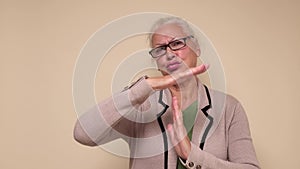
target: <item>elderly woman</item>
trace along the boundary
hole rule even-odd
[[[204,65],[197,66],[197,58],[201,53],[198,42],[192,30],[186,21],[175,17],[169,17],[157,21],[153,28],[149,39],[152,49],[149,53],[155,60],[162,77],[143,77],[122,91],[101,102],[94,108],[88,111],[78,119],[74,129],[74,138],[79,142],[85,145],[94,146],[103,144],[118,138],[122,138],[128,143],[130,151],[130,168],[139,169],[143,168],[168,169],[182,168],[211,169],[258,169],[259,165],[255,153],[250,133],[247,117],[240,103],[233,97],[220,92],[209,89],[198,80],[197,75],[205,72],[208,66]]]

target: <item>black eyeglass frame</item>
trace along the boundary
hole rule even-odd
[[[167,52],[167,47],[169,47],[172,51],[176,51],[181,49],[185,47],[186,45],[186,40],[190,38],[194,38],[194,36],[193,35],[189,35],[189,36],[177,39],[176,39],[172,41],[167,44],[159,46],[150,50],[149,53],[152,57],[153,58],[158,58],[166,54]],[[169,45],[171,44],[178,41],[180,41],[183,40],[184,44],[183,46],[179,48],[174,49]],[[153,52],[158,49],[160,48],[164,48],[165,52],[162,54],[157,56],[153,55]]]

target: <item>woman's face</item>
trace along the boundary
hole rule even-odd
[[[199,56],[200,52],[199,48],[197,48],[195,44],[191,39],[192,38],[188,38],[186,41],[186,46],[178,50],[174,51],[167,47],[167,53],[157,58],[156,60],[158,68],[162,73],[164,75],[176,73],[184,71],[188,69],[197,65],[197,56]],[[191,35],[189,35],[185,34],[181,27],[175,24],[166,24],[157,29],[154,34],[152,38],[152,47],[154,48],[158,47],[162,45],[168,44],[173,41],[177,39],[184,38]]]

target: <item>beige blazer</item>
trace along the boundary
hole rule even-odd
[[[148,84],[143,77],[140,80],[104,101],[101,102],[79,118],[81,125],[92,140],[99,145],[104,144],[118,138],[122,138],[128,143],[130,151],[130,168],[137,169],[176,169],[178,158],[166,131],[167,124],[172,123],[171,96],[169,90],[154,91]],[[199,83],[198,91],[198,112],[196,117],[191,141],[192,145],[191,153],[185,163],[186,168],[219,169],[256,169],[260,168],[255,152],[250,133],[247,117],[243,108],[239,102],[234,98],[221,92],[208,89],[205,85]],[[186,129],[189,130],[193,124]]]

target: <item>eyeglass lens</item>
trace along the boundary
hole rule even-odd
[[[170,42],[170,43],[156,48],[151,51],[151,55],[154,57],[158,57],[163,55],[167,52],[167,48],[168,46],[171,50],[175,51],[173,50],[178,50],[182,48],[186,45],[185,38],[183,39],[181,39]]]

